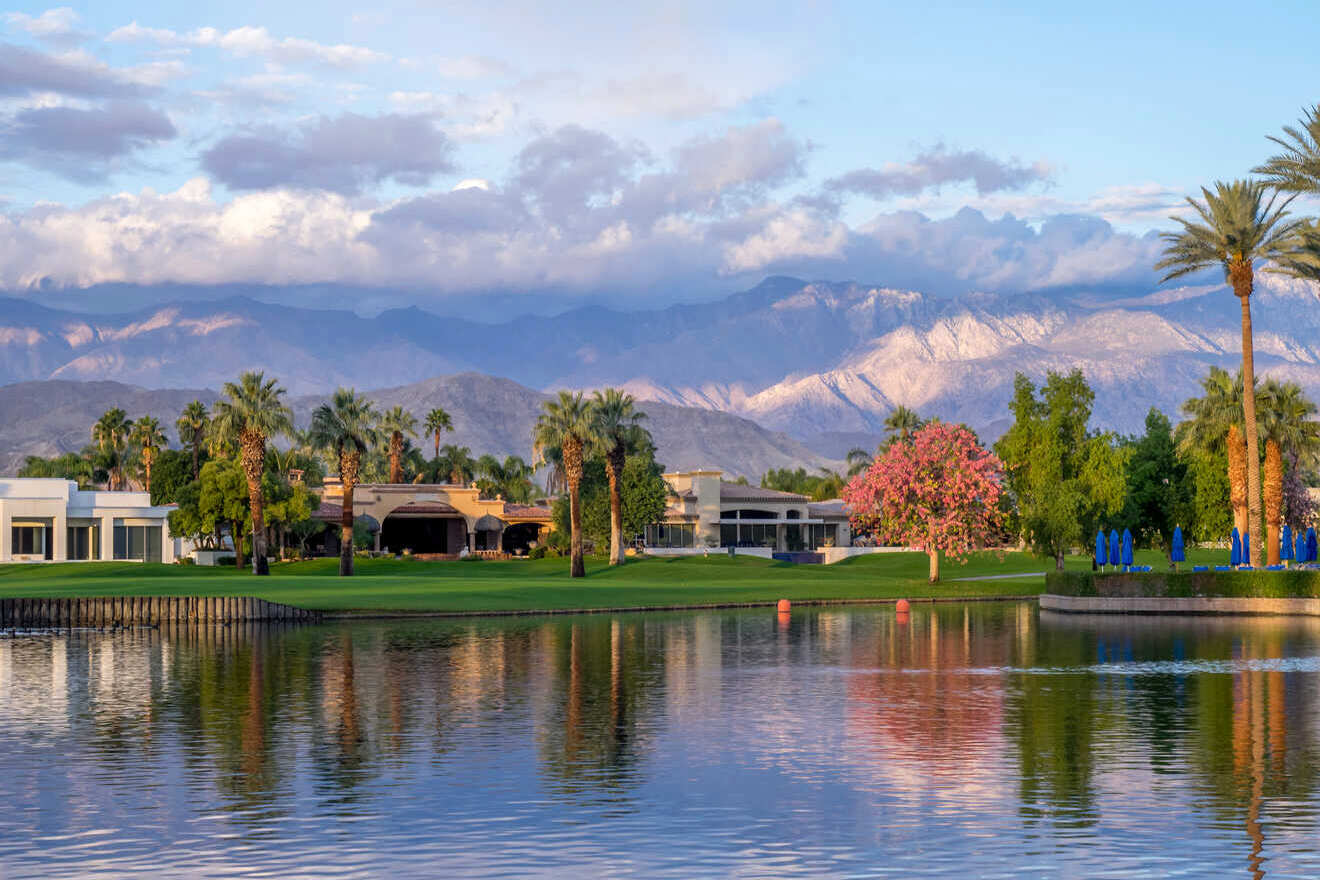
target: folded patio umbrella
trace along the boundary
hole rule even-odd
[[[1098,566],[1104,566],[1107,560],[1106,545],[1106,541],[1103,530],[1099,530],[1096,537],[1094,560]]]
[[[1300,531],[1296,535],[1294,555],[1295,560],[1300,563],[1308,561],[1306,538],[1305,534]]]
[[[1291,529],[1289,525],[1285,524],[1282,529],[1280,555],[1281,560],[1289,560],[1293,559],[1293,538]]]
[[[1133,563],[1133,539],[1129,530],[1125,528],[1122,538],[1122,564],[1130,567]]]
[[[1317,544],[1317,536],[1314,528],[1308,528],[1306,536],[1307,552],[1306,562],[1316,562],[1318,549]]]
[[[1240,565],[1242,561],[1242,544],[1240,535],[1238,529],[1234,527],[1230,535],[1230,555],[1229,566],[1236,566]]]
[[[1184,540],[1180,526],[1175,528],[1171,543],[1170,561],[1176,563],[1185,561]]]
[[[1243,533],[1242,540],[1242,564],[1247,566],[1252,565],[1250,553],[1250,536],[1249,531]]]
[[[1109,538],[1109,564],[1116,566],[1121,564],[1119,536],[1116,530],[1111,530]]]

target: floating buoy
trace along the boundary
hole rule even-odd
[[[790,613],[791,608],[791,604],[789,600],[785,599],[779,599],[777,606],[777,611],[782,614]]]
[[[907,613],[910,609],[910,605],[907,599],[900,599],[896,602],[895,609],[897,613]]]

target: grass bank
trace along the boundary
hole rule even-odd
[[[1193,572],[1185,569],[1178,572],[1120,573],[1097,576],[1088,571],[1071,571],[1047,574],[1044,592],[1067,596],[1113,598],[1190,598],[1213,597],[1242,598],[1320,598],[1320,571],[1308,570],[1263,571]]]
[[[1054,562],[1027,554],[982,552],[960,564],[949,560],[942,562],[943,583],[926,584],[927,557],[914,552],[859,557],[829,566],[798,566],[750,557],[643,558],[614,569],[590,559],[586,579],[570,580],[566,559],[518,560],[503,562],[424,562],[389,559],[359,560],[355,578],[338,578],[335,558],[275,565],[269,578],[257,578],[235,569],[105,562],[0,566],[0,597],[85,597],[131,595],[251,596],[324,612],[407,612],[458,613],[732,604],[789,599],[793,601],[1016,596],[1041,593],[1045,583],[1040,573],[1052,568]],[[1070,570],[1089,570],[1089,559],[1077,557],[1067,560]],[[1140,553],[1138,563],[1160,564],[1157,553]],[[957,581],[968,576],[995,580]]]

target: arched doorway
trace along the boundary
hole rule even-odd
[[[456,554],[467,545],[467,532],[465,519],[454,508],[446,504],[434,502],[416,502],[393,509],[381,523],[380,548],[396,554],[407,550],[414,554]]]
[[[501,537],[505,527],[505,523],[497,517],[488,514],[479,518],[473,525],[473,550],[499,550],[501,546]]]
[[[538,541],[541,529],[540,525],[536,523],[519,523],[508,526],[504,531],[502,538],[502,549],[506,552],[516,555],[520,555],[527,552],[530,548],[532,543]]]

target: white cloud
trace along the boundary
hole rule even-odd
[[[244,26],[227,31],[205,26],[183,34],[169,29],[144,27],[134,21],[111,32],[106,38],[108,42],[149,42],[164,47],[214,48],[242,57],[257,56],[281,63],[314,63],[343,68],[354,67],[389,60],[389,55],[365,47],[346,44],[328,45],[297,37],[276,38],[264,27]]]
[[[19,12],[5,13],[2,17],[10,27],[23,31],[40,40],[59,45],[68,45],[84,41],[89,35],[78,27],[81,20],[79,14],[69,7],[60,7],[47,10],[37,16]]]

